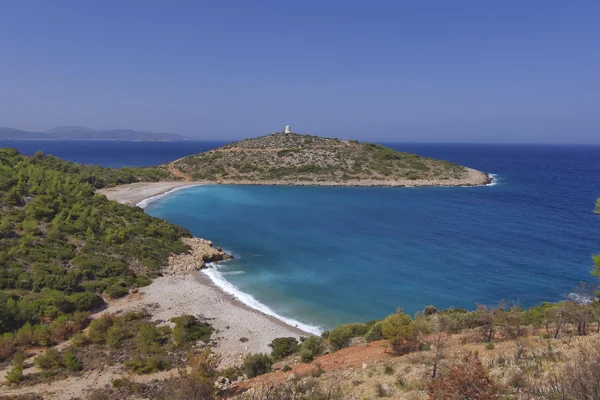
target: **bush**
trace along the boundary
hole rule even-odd
[[[412,337],[416,334],[414,323],[410,316],[406,314],[399,308],[397,312],[385,318],[382,322],[381,329],[383,337],[387,339],[394,339],[398,338],[403,339],[407,339]]]
[[[171,369],[171,364],[167,361],[157,356],[153,356],[145,358],[137,356],[135,358],[124,362],[124,363],[133,373],[138,374],[146,374],[153,373],[158,371],[169,370]]]
[[[210,324],[198,320],[195,316],[189,315],[184,315],[170,319],[175,324],[175,328],[173,330],[174,341],[178,346],[182,346],[188,343],[192,343],[200,340],[205,341],[209,341],[214,330]]]
[[[167,336],[170,332],[157,327],[149,322],[144,322],[139,327],[138,332],[134,340],[137,350],[145,354],[164,354],[163,346],[169,338]]]
[[[423,316],[430,316],[438,313],[438,311],[433,305],[429,305],[425,307],[423,311]]]
[[[122,323],[112,325],[107,331],[105,341],[108,346],[114,348],[118,348],[121,344],[125,340],[135,336],[135,333],[132,326],[130,324]]]
[[[367,325],[363,324],[344,324],[346,325],[341,325],[329,333],[328,340],[333,350],[336,351],[349,345],[352,338],[366,334],[369,329]]]
[[[381,340],[383,339],[382,328],[382,321],[379,321],[374,324],[373,324],[369,330],[365,335],[365,339],[367,342],[371,342]]]
[[[268,355],[260,353],[261,354],[253,354],[246,356],[243,365],[243,370],[249,379],[265,373],[270,372],[272,365],[272,360]]]
[[[81,313],[77,313],[74,315],[66,315],[60,316],[50,324],[49,328],[52,341],[56,343],[60,342],[68,338],[81,331],[84,327],[87,321],[87,316]]]
[[[461,362],[451,367],[447,375],[433,380],[429,386],[429,395],[430,399],[440,400],[451,399],[463,399],[494,400],[500,398],[501,392],[500,388],[489,375],[487,369],[482,365],[477,353],[469,352],[463,356]]]
[[[67,370],[68,371],[78,371],[84,368],[83,366],[77,357],[75,350],[73,348],[69,348],[64,352],[62,359],[62,363]]]
[[[12,366],[9,372],[5,375],[5,379],[10,383],[17,384],[25,379],[23,372],[23,368],[24,356],[16,356],[11,365]]]
[[[6,333],[0,336],[0,362],[3,362],[9,359],[17,348],[17,342],[14,336],[10,333]]]
[[[317,336],[309,336],[302,342],[300,355],[303,362],[307,363],[312,361],[316,357],[323,353],[324,349],[323,339]]]
[[[35,358],[34,362],[37,367],[44,370],[52,370],[59,369],[63,366],[62,359],[58,351],[54,348],[48,348],[47,351]]]
[[[104,302],[100,296],[95,293],[85,292],[75,293],[70,296],[70,299],[74,305],[75,309],[78,311],[89,311],[103,304]]]
[[[99,318],[94,320],[90,323],[88,331],[88,337],[90,342],[95,343],[105,343],[107,334],[109,328],[113,325],[113,317],[107,314],[106,314]]]
[[[405,354],[419,350],[421,344],[414,338],[410,338],[406,339],[406,338],[397,337],[390,340],[390,344],[393,352],[397,355],[401,355]]]
[[[71,343],[76,347],[82,347],[88,344],[89,343],[89,339],[87,335],[81,332],[80,332],[76,334],[71,338]]]
[[[117,285],[113,285],[106,288],[105,291],[106,294],[113,299],[115,299],[128,295],[129,292],[128,289],[122,287]]]
[[[283,337],[274,339],[269,345],[272,349],[271,356],[274,360],[279,360],[297,352],[299,350],[300,346],[296,338],[292,337]]]
[[[305,363],[309,363],[313,361],[314,360],[314,356],[312,352],[308,349],[302,349],[300,352],[301,362]]]

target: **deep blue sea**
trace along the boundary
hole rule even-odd
[[[474,308],[477,303],[490,304],[503,299],[529,306],[545,301],[559,301],[579,281],[590,281],[591,255],[600,251],[600,218],[593,213],[595,199],[600,196],[600,146],[490,145],[388,143],[392,148],[444,159],[496,174],[495,186],[462,188],[341,188],[307,187],[204,186],[177,191],[148,205],[147,212],[188,228],[197,236],[210,239],[238,257],[208,273],[219,285],[255,306],[307,325],[328,329],[340,323],[380,318],[400,307],[411,313],[431,304],[439,308],[452,307]],[[41,150],[75,161],[114,166],[129,165],[152,165],[217,146],[218,142],[166,143],[138,142],[10,142],[27,154]]]

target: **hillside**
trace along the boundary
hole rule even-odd
[[[90,128],[69,126],[64,126],[50,129],[43,132],[32,132],[20,130],[12,128],[0,128],[0,140],[113,140],[136,141],[179,141],[188,139],[179,135],[167,133],[142,132],[129,129],[95,130]]]
[[[168,174],[163,170],[135,168],[114,169],[76,164],[38,153],[30,157],[21,155],[16,150],[2,148],[0,155],[0,334],[17,330],[25,324],[35,324],[79,311],[88,311],[103,303],[100,294],[116,297],[126,294],[128,288],[143,286],[166,264],[170,253],[182,253],[188,249],[179,239],[190,235],[189,231],[145,214],[141,209],[128,207],[108,200],[103,196],[95,194],[95,189],[112,185],[143,180],[156,181]]]
[[[458,186],[487,184],[491,181],[487,174],[449,162],[421,157],[414,154],[399,152],[381,145],[290,133],[275,133],[269,135],[241,141],[226,145],[214,150],[194,155],[175,161],[171,166],[171,171],[176,170],[194,180],[224,183],[298,185],[384,186]]]

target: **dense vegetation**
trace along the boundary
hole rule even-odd
[[[143,180],[156,181],[169,175],[163,170],[148,168],[129,168],[115,169],[80,165],[37,153],[32,157],[23,156],[13,149],[0,149],[0,333],[13,332],[27,324],[46,326],[61,316],[90,310],[103,302],[100,294],[116,297],[126,294],[129,287],[146,285],[167,261],[170,253],[180,253],[187,249],[178,239],[191,235],[186,230],[145,214],[141,209],[119,204],[93,192],[98,188]]]
[[[436,160],[394,150],[377,144],[349,141],[306,135],[277,133],[234,143],[203,153],[187,157],[175,163],[175,168],[197,180],[232,182],[241,181],[291,184],[312,183],[379,184],[424,180],[435,184],[450,183],[463,179],[462,184],[482,184],[488,178],[482,173],[479,182],[468,182],[468,173],[464,167],[446,161]]]

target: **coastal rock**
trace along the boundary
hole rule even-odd
[[[220,248],[214,247],[211,241],[198,238],[181,238],[182,242],[190,247],[189,251],[185,253],[170,256],[168,266],[165,271],[171,274],[184,274],[193,271],[197,271],[206,268],[206,263],[226,260],[233,258]]]

